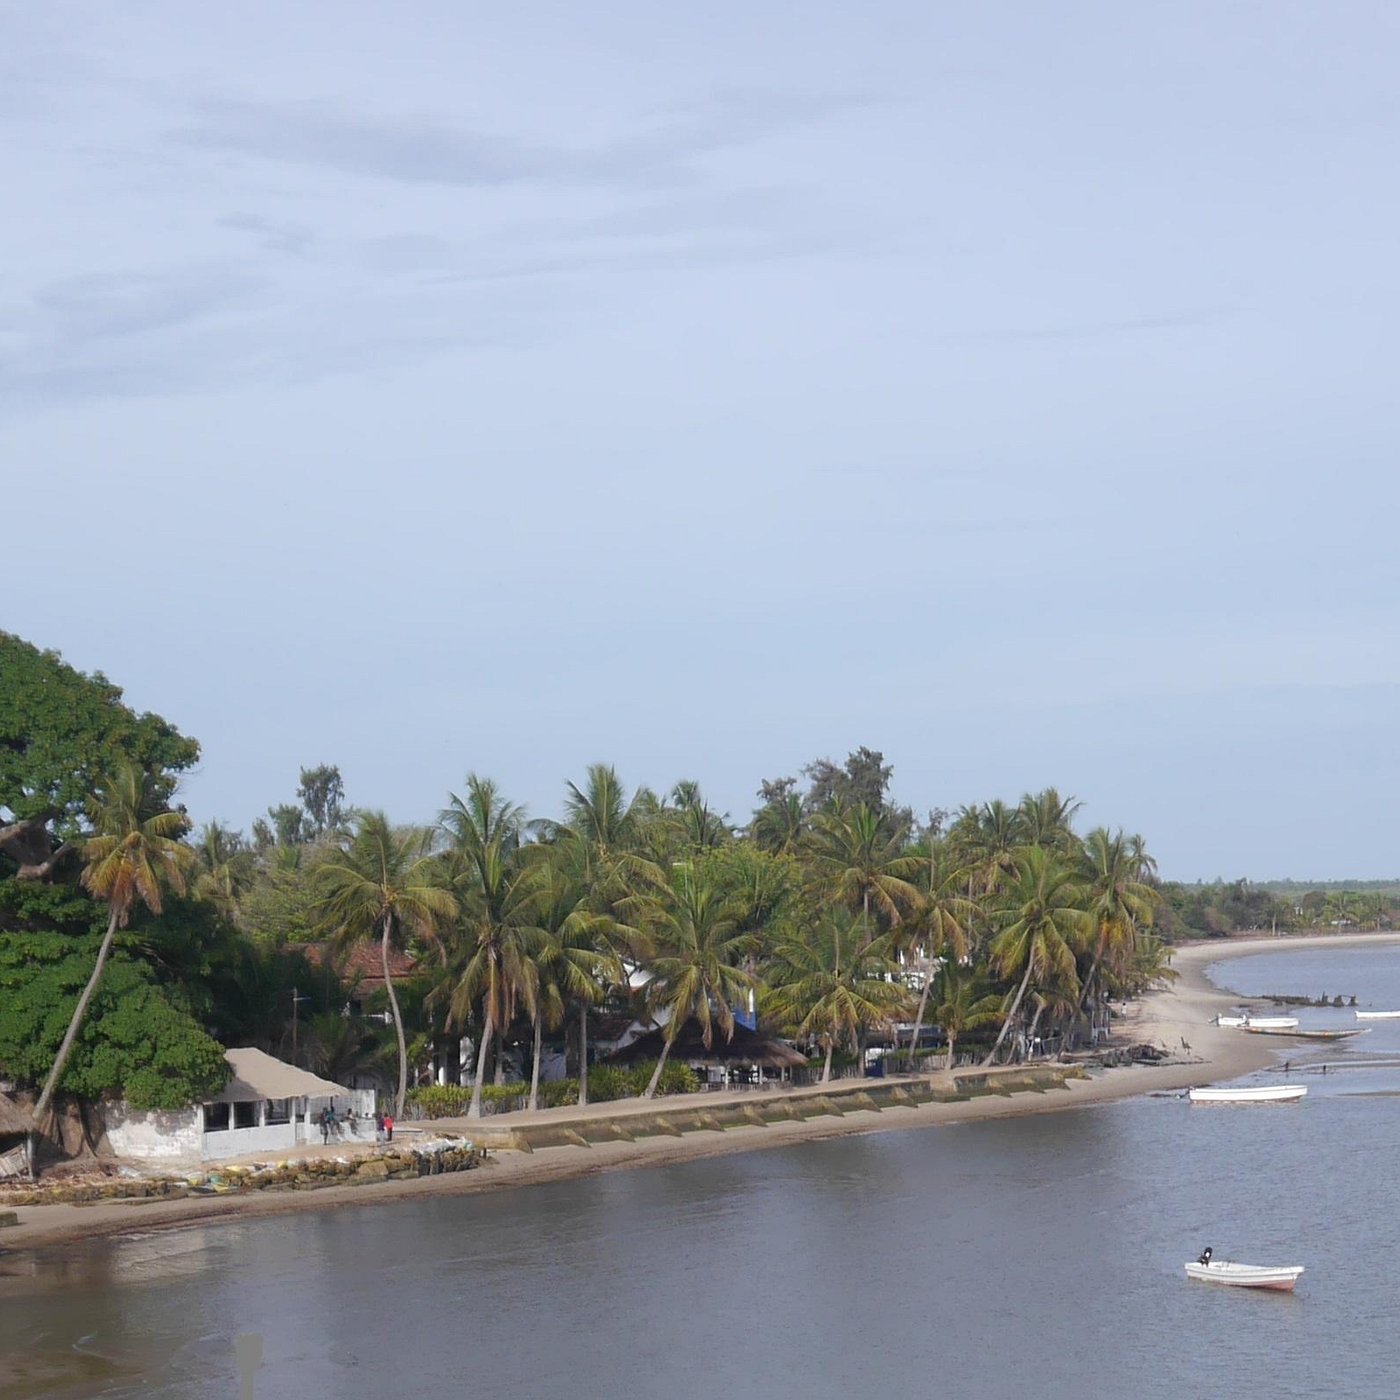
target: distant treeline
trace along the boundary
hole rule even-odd
[[[1184,884],[1165,881],[1161,886],[1162,901],[1155,918],[1156,934],[1169,941],[1252,930],[1288,932],[1315,929],[1385,930],[1400,926],[1400,883],[1381,881],[1307,884],[1288,881],[1257,883],[1242,879],[1231,882]]]

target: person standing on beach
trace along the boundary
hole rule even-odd
[[[391,1113],[385,1113],[384,1118],[385,1140],[391,1142],[393,1137],[394,1119]]]
[[[328,1144],[330,1128],[330,1108],[328,1106],[324,1108],[319,1116],[319,1120],[323,1137],[323,1145]]]

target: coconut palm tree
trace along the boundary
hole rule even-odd
[[[1112,962],[1132,953],[1139,929],[1150,924],[1159,898],[1156,890],[1139,878],[1146,862],[1139,837],[1126,838],[1121,831],[1111,834],[1105,828],[1096,828],[1084,840],[1080,856],[1080,878],[1088,894],[1089,937],[1093,960],[1084,981],[1079,1006],[1082,1011],[1093,992],[1100,962],[1107,955]]]
[[[191,889],[195,897],[211,903],[228,922],[237,924],[241,897],[253,884],[255,873],[253,852],[245,845],[241,834],[213,820],[198,832],[196,850],[199,866]]]
[[[687,1021],[695,1018],[701,1027],[703,1045],[711,1047],[716,1026],[727,1041],[732,1036],[735,1022],[733,1004],[754,985],[755,979],[743,964],[759,942],[743,925],[741,909],[706,872],[685,861],[674,866],[668,877],[652,881],[644,891],[623,901],[633,924],[646,931],[658,951],[646,964],[650,977],[645,993],[652,1015],[668,1015],[662,1051],[643,1097],[655,1096],[672,1045]]]
[[[829,1082],[834,1050],[845,1039],[856,1049],[863,1031],[889,1024],[908,1010],[909,992],[897,978],[899,967],[893,953],[891,935],[876,932],[872,937],[868,921],[844,908],[829,908],[805,935],[787,939],[776,948],[768,973],[770,989],[764,1003],[765,1011],[797,1036],[816,1041],[826,1051],[821,1083]]]
[[[461,908],[459,935],[449,955],[450,975],[449,1013],[455,1020],[466,1021],[480,1005],[482,1027],[468,1117],[480,1116],[486,1067],[493,1036],[507,1032],[520,1002],[533,1017],[537,1013],[538,977],[527,951],[535,936],[539,894],[528,877],[527,866],[519,857],[524,819],[523,809],[505,799],[491,780],[470,774],[465,799],[453,794],[439,818],[439,832],[445,838],[448,876]]]
[[[935,979],[934,964],[940,958],[946,967],[949,962],[960,962],[968,957],[970,944],[968,929],[979,912],[977,904],[965,896],[967,881],[966,869],[959,863],[950,844],[930,837],[930,855],[922,863],[921,880],[922,906],[908,939],[909,952],[917,950],[922,954],[923,982],[909,1047],[911,1057],[917,1049],[931,988]]]
[[[962,808],[948,836],[968,871],[970,893],[984,897],[993,893],[1014,873],[1017,853],[1024,843],[1022,828],[1017,812],[998,799],[979,806]]]
[[[933,1014],[947,1041],[947,1069],[953,1069],[957,1042],[968,1032],[994,1023],[1001,1018],[1001,998],[992,992],[980,978],[950,962],[945,964],[939,975]]]
[[[849,810],[831,806],[816,816],[807,848],[808,859],[821,885],[841,904],[862,916],[868,926],[873,914],[881,927],[891,929],[920,908],[920,892],[912,880],[921,868],[919,858],[905,853],[906,828],[890,829],[882,817],[862,802]],[[872,925],[868,937],[877,931]]]
[[[187,874],[197,861],[194,852],[178,840],[189,826],[184,814],[164,807],[172,785],[164,775],[154,776],[128,762],[97,784],[88,808],[93,832],[82,845],[84,866],[79,880],[89,893],[108,904],[108,923],[91,973],[77,1003],[51,1069],[32,1113],[35,1124],[41,1124],[64,1072],[110,954],[117,930],[126,926],[134,907],[144,905],[155,915],[162,913],[162,885],[181,895],[185,892]]]
[[[627,975],[617,948],[626,944],[630,932],[610,917],[592,912],[587,903],[588,889],[569,864],[567,848],[536,847],[529,877],[534,897],[534,914],[526,948],[535,987],[533,1011],[534,1045],[528,1107],[537,1107],[543,1029],[560,1025],[570,1005],[577,1005],[580,1015],[579,1107],[588,1104],[587,1043],[587,1008],[603,999],[608,987],[624,983]]]
[[[1077,799],[1061,797],[1056,788],[1049,787],[1036,794],[1027,793],[1022,796],[1015,813],[1021,844],[1039,846],[1064,858],[1072,853],[1076,844],[1076,838],[1072,829],[1073,818],[1082,805]]]
[[[438,864],[431,852],[429,833],[418,830],[395,830],[381,811],[358,812],[349,847],[333,850],[316,872],[317,913],[336,953],[378,937],[382,970],[394,1025],[398,1054],[398,1079],[394,1115],[401,1118],[407,1086],[407,1050],[400,1007],[392,979],[389,958],[390,946],[414,936],[434,942],[459,912],[457,899],[441,882]]]
[[[1085,941],[1089,925],[1083,888],[1077,881],[1073,872],[1042,847],[1032,846],[1017,852],[1015,875],[996,914],[1001,927],[990,948],[991,963],[1002,977],[1020,979],[1004,1023],[986,1062],[991,1064],[1016,1018],[1027,990],[1033,982],[1078,990],[1075,949]]]
[[[799,848],[807,834],[807,817],[802,797],[796,792],[788,791],[767,803],[755,813],[750,829],[753,840],[761,849],[774,854],[791,854]]]

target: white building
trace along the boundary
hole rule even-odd
[[[250,1047],[225,1051],[233,1073],[225,1088],[211,1101],[179,1110],[135,1110],[120,1102],[105,1108],[106,1137],[116,1155],[133,1160],[188,1164],[258,1153],[273,1153],[321,1141],[320,1116],[327,1107],[333,1108],[339,1123],[338,1139],[373,1141],[375,1104],[373,1090],[353,1090],[319,1077]]]

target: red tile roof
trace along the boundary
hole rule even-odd
[[[384,986],[381,952],[378,944],[360,943],[337,956],[329,951],[329,945],[323,942],[312,942],[297,946],[313,967],[320,967],[328,961],[339,977],[352,987],[353,991],[361,994],[380,989]],[[417,960],[410,954],[391,948],[389,952],[389,966],[391,979],[397,983],[417,976],[421,969]]]

